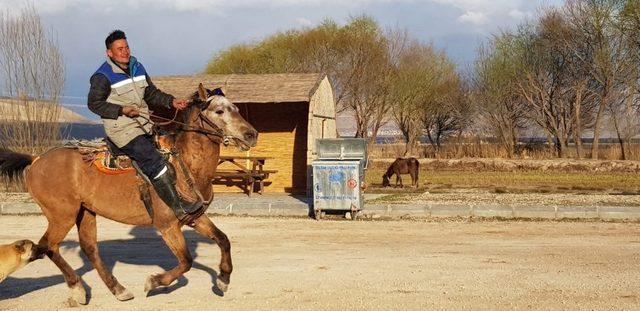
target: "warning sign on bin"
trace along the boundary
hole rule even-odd
[[[347,182],[347,186],[352,189],[354,189],[357,185],[357,184],[356,180],[352,179],[349,179]]]

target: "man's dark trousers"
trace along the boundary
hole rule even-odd
[[[155,146],[152,135],[139,135],[120,149],[135,161],[144,174],[151,180],[152,180],[161,172],[165,165],[164,159]]]

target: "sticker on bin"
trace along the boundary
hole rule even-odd
[[[352,189],[354,189],[357,185],[357,184],[356,180],[352,179],[349,179],[347,182],[347,186]]]

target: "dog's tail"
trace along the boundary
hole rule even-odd
[[[4,148],[0,148],[0,176],[6,177],[11,181],[18,179],[26,168],[33,163],[34,157],[31,155],[20,153],[15,152]]]

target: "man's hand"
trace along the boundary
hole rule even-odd
[[[182,99],[174,99],[172,104],[175,109],[180,110],[184,109],[188,106],[189,102],[189,101]]]
[[[126,106],[122,108],[122,111],[123,115],[124,115],[131,118],[138,117],[140,114],[138,110],[134,107],[128,106]]]

